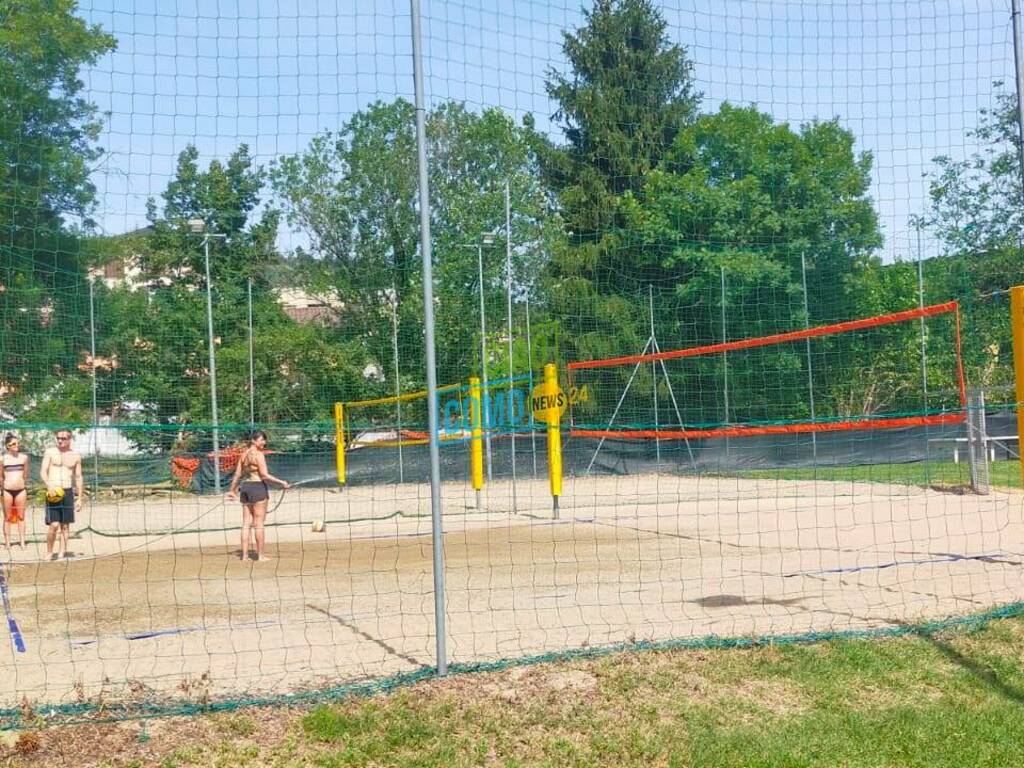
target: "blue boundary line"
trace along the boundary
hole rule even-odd
[[[221,629],[257,628],[276,625],[275,621],[265,620],[246,624],[230,625],[195,626],[146,631],[117,636],[70,640],[70,645],[78,647],[98,644],[105,639],[121,639],[130,641],[156,638],[184,634],[194,632],[202,632]]]
[[[7,565],[0,562],[0,596],[2,596],[3,604],[12,641],[16,649],[20,653],[26,653],[26,648],[20,630],[12,613],[10,604],[7,581],[6,571]]]
[[[783,574],[783,578],[790,578],[798,576],[826,575],[858,572],[874,570],[880,570],[909,565],[921,565],[1002,558],[1006,558],[1006,553],[999,552],[974,555],[960,555],[954,554],[943,557],[906,560],[897,560],[884,563],[859,566],[842,567],[822,570],[802,571]]]

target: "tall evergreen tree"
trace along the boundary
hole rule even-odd
[[[692,64],[682,46],[669,42],[664,19],[650,0],[597,0],[593,8],[585,13],[585,25],[574,32],[564,32],[563,49],[571,70],[567,75],[550,70],[546,90],[559,107],[554,118],[560,122],[567,143],[544,152],[541,158],[548,182],[556,192],[570,236],[570,248],[555,270],[565,276],[580,276],[603,281],[610,278],[608,261],[617,262],[622,255],[615,252],[623,243],[614,233],[622,225],[619,209],[622,194],[641,191],[649,172],[659,165],[680,130],[695,119],[700,97],[692,85]]]

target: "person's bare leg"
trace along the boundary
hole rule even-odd
[[[60,538],[61,556],[66,558],[69,554],[69,524],[61,524],[60,529]]]
[[[264,554],[265,546],[265,530],[264,526],[268,503],[266,499],[254,506],[253,518],[254,522],[257,557],[257,561],[264,561],[272,559]]]
[[[250,545],[250,534],[253,514],[252,513],[252,505],[245,504],[243,507],[243,518],[241,534],[241,559],[244,563],[248,558]]]
[[[57,532],[59,528],[59,523],[52,523],[48,525],[47,532],[47,559],[53,559],[55,541],[56,541]]]
[[[3,524],[3,534],[4,544],[9,553],[10,547],[10,525],[7,513],[7,509],[15,510],[14,501],[9,492],[4,491],[2,495],[2,500],[0,500],[0,514],[4,515]]]
[[[23,551],[27,546],[26,539],[26,526],[24,504],[21,509],[18,525],[20,544]]]

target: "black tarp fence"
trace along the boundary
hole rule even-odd
[[[656,471],[680,474],[729,474],[760,470],[895,464],[929,461],[940,462],[967,461],[965,424],[939,426],[831,432],[690,440],[628,440],[563,437],[563,472],[568,476],[591,474],[642,474]],[[168,487],[199,493],[214,493],[215,483],[211,453],[150,454],[116,457],[83,455],[85,485],[106,488]],[[400,472],[398,448],[365,445],[346,452],[346,484],[353,486],[380,485],[427,482],[429,477],[428,445],[409,445],[402,447]],[[267,455],[270,472],[291,482],[312,486],[337,486],[333,435],[322,435],[319,441],[306,440],[303,450],[283,450]],[[1015,458],[1019,452],[1015,412],[1003,408],[985,414],[991,450],[996,461]],[[519,478],[537,477],[544,478],[547,472],[546,438],[543,432],[515,436],[516,472]],[[469,481],[469,444],[467,440],[441,444],[441,477],[447,481]],[[512,438],[506,434],[491,437],[492,476],[500,480],[512,477]],[[191,478],[172,473],[173,459],[192,465]],[[32,456],[32,473],[38,479],[39,456]],[[226,490],[230,472],[221,475],[222,490]]]

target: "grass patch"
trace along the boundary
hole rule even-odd
[[[56,740],[90,744],[121,733],[119,749],[107,748],[107,765],[203,765],[263,768],[375,766],[405,768],[476,766],[573,768],[587,766],[674,766],[681,768],[745,766],[926,766],[930,767],[1024,765],[1024,616],[999,620],[973,632],[961,629],[882,640],[851,640],[727,650],[642,651],[431,680],[372,699],[353,699],[304,711],[268,708],[225,715],[152,721],[152,739],[145,744],[124,737],[124,727],[75,726],[72,733],[59,727],[39,734],[49,753],[13,754],[6,764],[33,767],[50,763]]]
[[[926,487],[935,485],[939,486],[966,487],[970,486],[970,469],[966,462],[917,462],[900,464],[883,464],[856,466],[761,470],[742,471],[739,476],[753,478],[767,478],[787,480],[807,480],[873,482],[912,485]],[[990,462],[990,482],[993,487],[1008,488],[1022,488],[1020,465],[1017,461]]]

